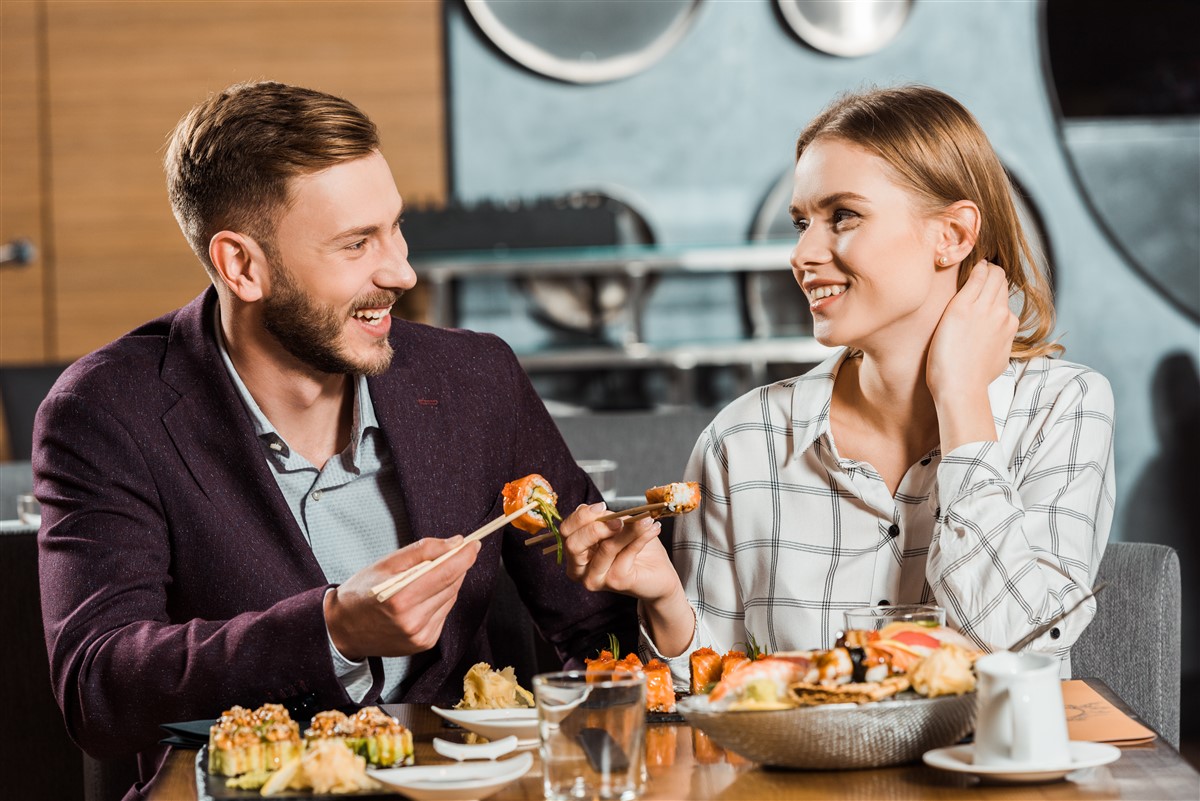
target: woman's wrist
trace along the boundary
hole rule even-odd
[[[653,600],[641,599],[641,616],[649,634],[657,650],[665,656],[670,657],[681,655],[692,641],[696,624],[695,613],[684,592],[681,584],[677,584],[675,590],[667,595]]]
[[[935,405],[937,410],[940,442],[943,455],[969,442],[994,441],[998,438],[986,387],[982,391],[950,393],[947,397],[939,398],[935,396]]]

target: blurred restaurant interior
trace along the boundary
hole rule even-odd
[[[697,434],[720,406],[755,386],[801,373],[829,352],[812,338],[809,314],[787,264],[794,232],[787,211],[795,136],[838,92],[873,85],[921,82],[952,93],[978,116],[1019,189],[1021,215],[1052,275],[1064,357],[1096,368],[1111,380],[1116,398],[1117,511],[1110,540],[1168,545],[1178,553],[1182,579],[1180,727],[1183,754],[1200,766],[1200,544],[1187,499],[1200,489],[1200,50],[1200,3],[1154,0],[1124,5],[1073,0],[1008,0],[812,3],[795,0],[580,0],[560,3],[433,0],[269,2],[6,0],[0,7],[0,398],[2,402],[0,519],[17,518],[16,495],[28,492],[33,412],[59,373],[72,361],[197,295],[208,283],[170,213],[161,166],[165,138],[183,110],[234,81],[269,78],[345,96],[374,118],[406,207],[403,228],[420,282],[398,312],[412,320],[497,333],[514,348],[579,459],[614,459],[619,495],[680,476]],[[3,693],[55,713],[40,645],[33,538],[0,535],[4,544],[3,627],[19,633],[27,653],[3,660]],[[61,721],[47,721],[37,730],[65,742]],[[63,769],[64,797],[83,780]]]

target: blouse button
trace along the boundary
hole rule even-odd
[[[1058,627],[1054,627],[1050,632],[1051,639],[1057,639],[1061,637],[1061,633]]]
[[[312,499],[315,501],[320,501],[322,497],[323,493],[321,490],[317,490],[312,493]]]
[[[879,601],[877,605],[880,606],[889,606],[890,604],[889,600],[884,599]]]
[[[889,536],[893,538],[897,538],[900,533],[899,525],[893,524],[889,527],[888,532]]]
[[[932,458],[928,457],[923,459],[922,459],[920,463],[922,466],[926,466],[930,464]]]

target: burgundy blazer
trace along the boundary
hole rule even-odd
[[[153,748],[161,735],[159,723],[216,717],[229,706],[282,702],[308,713],[350,703],[333,670],[321,604],[328,585],[267,464],[251,422],[220,359],[213,333],[215,293],[211,288],[187,306],[139,328],[69,367],[38,411],[32,463],[44,521],[38,538],[43,616],[54,690],[73,739],[94,756],[107,759]],[[540,472],[556,487],[564,513],[600,496],[573,458],[510,349],[496,336],[419,325],[395,319],[390,336],[396,355],[390,371],[369,381],[374,406],[397,469],[414,539],[463,534],[502,514],[501,488],[508,480]],[[463,675],[472,663],[490,658],[483,626],[502,558],[540,630],[565,658],[596,649],[610,630],[636,643],[636,614],[632,599],[587,591],[564,577],[563,570],[510,527],[485,539],[435,649],[415,656],[400,701],[449,702],[461,697]],[[156,753],[143,753],[143,775],[154,769]],[[368,700],[378,699],[380,670]]]

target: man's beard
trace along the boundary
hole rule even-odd
[[[374,356],[363,362],[356,362],[342,352],[339,342],[347,319],[332,307],[316,303],[300,290],[289,272],[276,257],[270,260],[272,288],[263,305],[264,325],[286,351],[308,366],[327,374],[359,374],[376,377],[387,370],[393,357],[393,349],[386,337],[378,339]],[[355,308],[380,308],[393,305],[399,298],[399,292],[381,290],[384,294],[373,295],[355,302]]]

